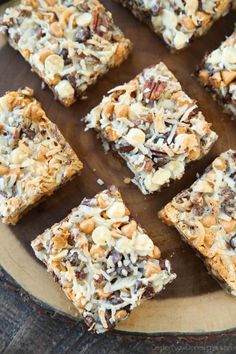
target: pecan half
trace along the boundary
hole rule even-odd
[[[158,100],[164,91],[167,86],[167,82],[158,80],[157,82],[151,79],[150,79],[145,82],[143,90],[143,96],[144,100]]]

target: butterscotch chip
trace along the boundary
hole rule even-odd
[[[90,330],[100,333],[111,329],[120,321],[128,317],[130,312],[146,299],[152,297],[160,291],[177,276],[171,272],[170,261],[160,258],[160,250],[151,240],[140,225],[130,217],[126,207],[118,190],[114,186],[89,199],[84,199],[78,207],[74,209],[65,219],[45,231],[32,242],[32,246],[37,257],[46,265],[49,272],[54,274],[59,279],[59,283],[67,296],[73,303],[80,313],[84,321]]]
[[[86,116],[85,121],[87,125],[86,129],[93,128],[98,132],[106,148],[110,147],[123,158],[134,175],[132,182],[136,184],[144,194],[149,194],[160,190],[164,186],[168,185],[172,180],[179,179],[183,176],[187,164],[191,161],[195,161],[206,155],[217,138],[217,134],[211,130],[211,126],[200,111],[195,100],[191,99],[182,89],[180,84],[164,63],[160,63],[145,70],[129,82],[114,88],[109,91],[107,96]],[[129,179],[125,178],[124,182],[129,183]]]
[[[3,222],[9,224],[15,224],[26,211],[37,203],[44,197],[53,193],[53,191],[69,180],[82,169],[82,164],[70,146],[65,140],[56,126],[47,117],[40,104],[33,96],[33,90],[27,88],[12,92],[8,92],[2,97],[0,97],[0,104],[2,108],[0,133],[1,141],[0,145],[1,149],[0,158],[5,163],[0,165],[0,180],[1,184],[0,207],[0,215]]]
[[[19,51],[32,68],[52,90],[56,98],[67,107],[80,98],[85,98],[84,94],[88,87],[93,84],[104,74],[113,67],[119,66],[127,57],[132,47],[131,43],[114,23],[111,13],[107,11],[98,0],[63,1],[59,0],[24,0],[17,6],[6,10],[1,23],[0,30],[8,35],[9,44],[15,49]]]
[[[236,113],[236,67],[236,30],[226,40],[222,42],[218,48],[214,50],[209,54],[206,55],[197,73],[198,77],[200,81],[212,95],[215,100],[223,107],[224,111],[235,117]]]
[[[215,159],[211,165],[206,169],[205,173],[188,188],[180,193],[160,211],[159,215],[162,220],[169,225],[175,226],[180,233],[183,239],[201,255],[208,269],[219,282],[220,285],[233,295],[236,296],[236,265],[235,261],[236,257],[236,190],[235,186],[236,166],[236,151],[228,150]],[[209,178],[213,171],[215,178]],[[213,187],[209,189],[209,179]]]

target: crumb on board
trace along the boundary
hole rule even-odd
[[[103,180],[99,178],[98,180],[97,178],[97,184],[102,185],[100,186],[104,185],[104,181]]]
[[[127,177],[125,177],[124,180],[123,180],[125,184],[130,184],[131,180],[131,178]]]

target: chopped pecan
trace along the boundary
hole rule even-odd
[[[156,83],[153,79],[150,79],[145,82],[143,90],[143,98],[146,100],[158,100],[164,91],[167,86],[167,82],[158,80]]]
[[[161,167],[168,163],[170,160],[170,159],[167,154],[161,151],[153,150],[153,149],[151,150],[152,156],[152,160],[156,168],[157,167]]]
[[[105,14],[94,12],[93,15],[91,25],[91,30],[97,34],[98,35],[103,37],[106,36],[107,38],[107,30],[109,26],[109,23],[106,14]]]
[[[147,160],[145,163],[145,167],[144,168],[146,172],[151,172],[154,165],[154,162],[151,160]]]

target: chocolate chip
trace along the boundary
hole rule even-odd
[[[75,36],[75,40],[80,43],[84,43],[85,42],[89,39],[91,34],[89,29],[85,28],[86,29],[80,29],[76,32]]]
[[[64,79],[68,80],[71,85],[75,90],[76,88],[76,80],[75,76],[71,75],[72,74],[68,74],[64,76],[63,75],[63,79]]]
[[[166,268],[166,260],[164,259],[160,259],[159,261],[159,265],[161,269],[161,270],[165,270]]]
[[[140,289],[143,287],[143,283],[141,281],[137,281],[135,285],[135,293]]]
[[[123,308],[127,313],[129,313],[131,312],[131,305],[128,305]]]
[[[67,241],[70,246],[74,246],[75,242],[74,241],[74,237],[71,235],[69,235],[69,238],[68,236]]]
[[[55,273],[52,273],[53,278],[56,283],[59,283],[59,279]]]
[[[72,61],[69,57],[68,59],[68,50],[65,48],[63,48],[60,53],[59,55],[63,58],[65,66],[66,65],[68,65],[72,63]]]
[[[109,301],[112,305],[117,305],[123,303],[123,301],[120,296],[120,291],[118,291],[120,290],[116,291],[110,296]]]
[[[77,278],[82,281],[83,280],[86,278],[87,274],[84,270],[84,268],[82,268],[82,269],[78,271],[79,270],[75,271],[75,274],[76,278]]]
[[[235,172],[231,174],[230,177],[232,179],[235,181],[236,181],[236,172]]]
[[[222,202],[221,207],[221,208],[223,211],[225,213],[230,216],[234,213],[236,205],[235,198],[235,193],[228,187],[227,187],[223,189],[221,193],[224,199]]]
[[[45,32],[43,31],[41,27],[39,27],[36,32],[36,37],[35,35],[36,39],[39,39],[45,36]]]
[[[110,321],[111,317],[111,310],[106,310],[105,313],[105,319],[107,323],[108,327],[108,329],[112,329],[115,325],[115,322],[113,325]]]
[[[131,151],[135,148],[133,146],[129,144],[126,144],[119,147],[119,152],[126,153]]]
[[[150,299],[154,297],[155,296],[155,292],[153,286],[150,284],[148,284],[143,294],[143,297],[147,298],[145,299]]]
[[[80,260],[78,256],[78,253],[74,252],[73,254],[69,256],[68,260],[69,260],[72,266],[78,266],[80,264]]]
[[[231,237],[230,241],[229,241],[231,248],[236,249],[236,235],[232,237]]]
[[[67,59],[68,55],[68,50],[65,48],[63,48],[59,54],[64,60]]]
[[[130,275],[131,273],[132,275],[132,271],[130,267],[128,266],[122,265],[121,267],[117,267],[116,269],[116,273],[121,277],[126,277]]]
[[[155,4],[151,6],[151,11],[150,9],[152,16],[157,16],[160,10],[160,5],[159,4]]]
[[[21,132],[21,136],[23,134],[27,136],[27,138],[30,138],[28,139],[33,140],[36,134],[35,131],[29,128],[23,128]]]
[[[88,328],[90,328],[95,322],[94,318],[93,317],[88,315],[89,316],[84,317],[84,321]]]
[[[112,257],[112,261],[115,265],[116,264],[120,261],[122,261],[123,257],[123,255],[118,251],[114,248],[109,252],[108,257],[110,256]]]
[[[194,205],[193,208],[193,214],[196,216],[202,216],[204,212],[204,207],[203,207],[199,205]]]
[[[93,207],[97,206],[97,203],[95,199],[90,199],[84,198],[81,203],[81,205],[83,205]]]
[[[13,37],[14,42],[17,43],[19,42],[20,36],[18,33],[15,33]]]

